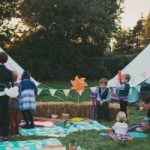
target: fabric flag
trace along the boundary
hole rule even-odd
[[[44,89],[38,88],[38,97],[40,95],[43,90]]]
[[[133,91],[132,86],[129,91],[129,95],[133,94],[132,93],[132,89]]]
[[[66,97],[67,97],[70,91],[70,89],[64,89],[63,91]]]
[[[84,91],[80,91],[79,94],[81,96],[83,92]]]
[[[97,87],[90,87],[90,90],[93,92],[95,92]]]
[[[140,92],[140,90],[141,86],[139,85],[136,87],[135,87],[138,92]]]
[[[51,95],[54,96],[57,90],[55,89],[49,89]]]

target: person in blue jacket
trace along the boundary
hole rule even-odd
[[[25,125],[24,127],[27,128],[34,128],[34,122],[32,114],[32,110],[33,112],[36,108],[36,100],[37,92],[37,88],[33,81],[30,80],[30,73],[28,71],[24,71],[22,75],[21,82],[20,81],[21,90],[19,103],[19,107],[23,116],[23,120],[24,119],[26,124]]]
[[[130,82],[130,75],[128,74],[123,74],[122,77],[123,84],[122,82],[117,88],[118,92],[118,98],[120,102],[120,111],[125,112],[126,116],[127,115],[127,111],[128,101],[128,96],[130,89],[129,80]]]

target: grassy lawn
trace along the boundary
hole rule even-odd
[[[149,149],[150,133],[146,133],[149,135],[149,137],[145,139],[134,139],[131,141],[118,142],[114,141],[107,137],[99,137],[100,131],[98,131],[91,130],[91,131],[78,132],[74,133],[71,134],[64,138],[61,138],[62,143],[63,143],[68,146],[70,142],[71,143],[76,143],[82,147],[88,150],[149,150]],[[145,113],[138,111],[137,108],[133,107],[129,107],[128,114],[129,112],[129,123],[128,121],[129,126],[131,126],[135,123],[137,123],[141,122],[142,119],[139,117],[145,115]],[[114,122],[102,122],[102,124],[107,126],[110,127],[112,126]],[[100,132],[105,132],[107,131],[102,131]]]
[[[45,88],[37,99],[39,101],[66,101],[77,102],[78,97],[77,93],[73,90],[71,90],[68,97],[65,96],[62,90],[63,89],[69,89],[71,88],[71,84],[70,81],[66,82],[63,82],[59,81],[61,82],[55,81],[57,82],[52,81],[54,82],[44,82],[44,83],[46,86],[41,85],[40,87],[43,88],[43,87]],[[88,88],[86,88],[86,89],[80,97],[80,102],[90,101],[88,100],[90,100],[90,96],[91,90]],[[49,91],[48,88],[61,89],[57,91],[55,95],[56,97],[51,96]],[[87,82],[89,87],[95,86],[98,85],[98,82],[94,81],[95,82],[89,82],[91,81]],[[59,99],[60,98],[62,99]]]
[[[132,141],[116,142],[107,137],[101,137],[99,136],[100,132],[107,132],[105,131],[101,131],[89,130],[91,131],[76,132],[69,135],[63,138],[59,138],[60,141],[68,147],[70,143],[71,144],[75,144],[79,145],[87,150],[149,150],[150,135],[150,133],[146,133],[149,135],[149,137],[145,139],[133,139]],[[139,117],[145,115],[145,113],[138,111],[138,109],[134,107],[129,107],[128,113],[129,115],[129,123],[128,121],[129,126],[131,126],[135,123],[138,123],[142,121],[143,120]],[[49,138],[47,137],[38,137],[34,136],[26,137],[18,136],[16,137],[11,137],[10,140],[12,141],[21,140],[40,139]],[[114,122],[102,122],[102,124],[107,126],[110,127],[112,126]]]
[[[149,150],[150,148],[149,146],[150,142],[150,135],[148,132],[149,137],[145,139],[133,139],[132,141],[118,142],[112,141],[110,138],[106,137],[100,137],[99,135],[100,131],[98,131],[93,130],[89,131],[86,131],[73,133],[63,138],[59,138],[61,142],[67,146],[68,148],[69,144],[75,144],[79,145],[83,148],[87,149],[88,150]],[[136,107],[130,106],[128,110],[129,118],[129,119],[128,123],[130,127],[134,124],[137,123],[141,122],[143,120],[139,117],[145,115],[145,113],[144,112],[140,112]],[[49,83],[46,83],[47,85],[52,87],[53,88],[70,88],[71,86],[69,82],[68,83],[64,82],[53,82]],[[60,101],[60,100],[48,95],[48,90],[46,91],[44,91],[38,98],[39,101]],[[13,137],[9,139],[13,141],[18,140],[38,139],[48,138],[46,137],[34,137],[36,136],[28,137],[23,137],[19,136],[17,137]],[[80,99],[80,101],[88,101],[90,98],[90,91],[88,88],[83,94]],[[72,92],[69,94],[75,98],[76,99],[66,98],[65,101],[77,101],[77,97],[76,93],[72,91]],[[107,126],[110,127],[112,126],[114,122],[102,122],[102,124]],[[95,82],[89,82],[87,83],[91,86],[94,86],[98,84]],[[60,93],[56,93],[56,95],[61,95]],[[105,131],[101,131],[102,132],[107,132]]]

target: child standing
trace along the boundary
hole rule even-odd
[[[109,132],[109,136],[114,140],[123,141],[127,140],[131,140],[134,138],[132,137],[131,136],[127,134],[128,128],[128,124],[126,123],[127,119],[126,115],[125,113],[120,111],[117,115],[116,119],[117,121],[112,127]]]
[[[9,104],[10,116],[10,130],[11,134],[12,134],[14,135],[19,133],[19,125],[20,121],[19,108],[19,95],[17,98],[13,98],[11,99]],[[13,82],[11,86],[18,86],[19,90],[20,89],[20,85],[16,82],[18,77],[18,76],[17,72],[13,71]]]
[[[20,109],[26,124],[25,127],[26,128],[34,128],[34,123],[31,111],[36,109],[36,103],[35,99],[37,95],[37,88],[35,84],[30,79],[30,75],[28,71],[24,71],[22,75],[21,81],[22,80],[20,83],[21,87],[21,93],[19,103]]]
[[[103,78],[99,80],[99,86],[96,90],[96,107],[97,121],[100,121],[101,117],[101,113],[102,114],[102,118],[107,121],[109,121],[109,102],[111,99],[111,93],[109,89],[108,87],[107,89],[107,85],[108,81],[106,78]]]
[[[120,111],[126,112],[125,113],[127,116],[127,112],[128,100],[128,96],[130,88],[129,82],[130,80],[130,75],[129,74],[126,74],[122,75],[122,83],[120,83],[120,84],[117,89],[118,89],[118,96],[120,103]]]

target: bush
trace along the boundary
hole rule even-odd
[[[112,78],[113,76],[117,74],[118,70],[120,70],[126,66],[135,56],[131,55],[108,55],[103,57],[89,58],[84,58],[78,57],[80,58],[74,58],[61,60],[57,60],[53,61],[52,59],[44,59],[44,58],[39,61],[38,59],[31,59],[31,58],[25,61],[22,57],[14,57],[15,60],[22,66],[30,71],[33,76],[34,77],[38,80],[67,80],[67,81],[73,78],[77,75],[86,77],[89,80],[97,80],[102,77]]]

